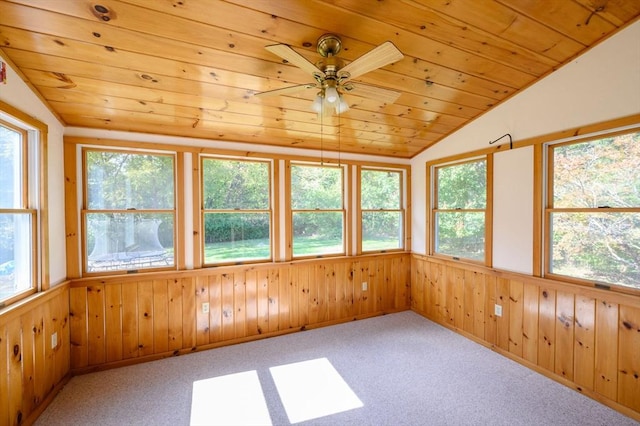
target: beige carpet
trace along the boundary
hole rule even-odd
[[[73,378],[38,420],[37,425],[188,425],[193,420],[194,424],[235,424],[404,425],[639,425],[634,421],[611,409],[417,315],[409,311],[156,361]],[[343,390],[346,396],[330,398]],[[344,401],[349,398],[355,402],[350,405]]]

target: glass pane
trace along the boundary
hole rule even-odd
[[[270,232],[270,213],[205,213],[204,218],[205,229],[204,234],[205,239],[204,250],[205,263],[233,262],[260,259],[267,260],[271,258]]]
[[[329,254],[344,253],[343,234],[343,212],[293,212],[293,256],[303,256]]]
[[[554,208],[576,207],[595,208],[604,206],[615,207],[640,207],[640,173],[636,172],[640,169],[640,133],[634,133],[607,138],[599,140],[555,147],[553,151],[554,195]]]
[[[471,162],[437,168],[437,209],[484,209],[486,205],[486,160]]]
[[[94,210],[123,209],[174,209],[174,160],[173,156],[101,151],[86,151],[88,209]]]
[[[389,212],[385,211],[379,212],[362,212],[362,251],[368,251],[403,248],[403,237],[402,216],[401,212]]]
[[[401,176],[400,172],[363,170],[361,174],[361,207],[368,210],[377,209],[400,209],[400,188]]]
[[[0,208],[25,208],[22,198],[23,194],[23,184],[22,180],[23,170],[22,134],[4,126],[0,125]]]
[[[145,268],[169,267],[174,265],[174,216],[169,213],[142,213],[129,212],[125,213],[86,213],[86,245],[88,254],[87,261],[87,272],[122,270],[135,270]]]
[[[475,260],[484,261],[485,227],[485,217],[484,212],[441,212],[436,214],[436,227],[435,250],[437,253]]]
[[[640,288],[640,213],[555,213],[551,214],[551,248],[550,273],[575,277],[593,281],[617,284]]]
[[[4,300],[21,292],[32,288],[34,283],[32,272],[32,229],[31,214],[27,213],[18,213],[16,214],[0,214],[0,300]]]
[[[291,205],[293,209],[342,209],[342,169],[335,167],[305,166],[293,165],[291,168]]]
[[[203,183],[204,209],[243,209],[264,210],[269,208],[270,181],[269,176],[269,163],[212,159],[203,159]]]

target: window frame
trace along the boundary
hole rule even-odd
[[[429,245],[428,252],[431,256],[482,265],[492,267],[492,246],[493,230],[492,225],[493,217],[492,213],[493,205],[493,154],[489,153],[488,154],[476,155],[465,157],[458,157],[454,159],[442,159],[427,163],[427,199],[429,203],[428,222],[426,229],[429,231],[429,237],[427,240]],[[437,227],[436,214],[442,212],[482,212],[484,215],[484,260],[478,260],[465,257],[446,254],[436,252]],[[485,205],[484,209],[438,209],[438,175],[437,171],[441,168],[462,165],[481,161],[485,161],[485,192]]]
[[[631,208],[627,207],[612,207],[608,206],[598,207],[554,207],[554,150],[559,147],[591,142],[627,134],[640,133],[640,128],[636,127],[631,129],[605,131],[596,135],[548,142],[544,144],[544,168],[545,190],[543,216],[543,271],[544,277],[580,285],[634,294],[640,294],[640,289],[620,284],[593,280],[551,272],[553,247],[552,222],[553,213],[603,213],[607,214],[624,213],[640,213],[640,206]]]
[[[22,201],[19,208],[0,208],[0,214],[13,214],[28,215],[30,219],[30,248],[30,285],[27,289],[14,293],[0,301],[0,309],[15,303],[37,293],[49,289],[48,247],[47,198],[44,188],[47,188],[47,126],[43,123],[0,100],[0,125],[21,134],[21,195]]]
[[[112,146],[81,145],[80,150],[82,178],[81,184],[82,192],[80,215],[80,221],[81,237],[80,246],[81,260],[80,258],[82,276],[103,276],[144,272],[158,272],[178,269],[180,245],[178,237],[179,233],[178,184],[178,157],[176,152],[149,149]],[[172,157],[173,161],[172,169],[174,186],[173,209],[134,209],[136,214],[156,213],[160,214],[164,213],[173,215],[173,264],[165,266],[134,267],[130,269],[121,269],[92,271],[88,271],[87,222],[87,216],[91,214],[100,213],[108,214],[113,213],[131,214],[131,208],[119,209],[88,209],[88,200],[87,152],[112,152],[126,154],[149,155]]]
[[[368,254],[407,251],[407,222],[406,201],[407,197],[405,185],[406,179],[406,169],[386,167],[361,165],[357,169],[357,188],[356,193],[357,219],[356,235],[357,243],[357,255]],[[365,212],[395,212],[400,213],[400,227],[402,234],[400,238],[400,243],[401,247],[376,250],[363,250],[363,217]],[[364,209],[362,206],[362,176],[364,171],[383,172],[388,172],[397,173],[399,178],[399,197],[397,209]]]
[[[233,265],[272,262],[275,257],[276,237],[274,234],[274,200],[275,196],[274,191],[274,160],[258,158],[251,158],[231,156],[223,156],[211,154],[201,154],[198,159],[200,171],[200,195],[200,213],[199,218],[201,226],[200,239],[200,254],[202,267]],[[205,253],[205,215],[207,212],[220,213],[258,213],[263,212],[268,214],[269,218],[269,236],[270,258],[265,258],[241,260],[237,259],[226,262],[219,262],[207,263]],[[269,180],[268,184],[269,204],[267,209],[205,209],[204,194],[205,189],[204,180],[204,160],[215,160],[254,163],[262,163],[267,165]]]
[[[327,161],[318,162],[312,161],[307,161],[287,160],[286,165],[286,181],[285,185],[286,199],[286,242],[286,260],[297,260],[315,258],[322,258],[346,256],[349,248],[350,232],[351,227],[348,221],[350,217],[348,206],[347,191],[349,180],[348,165],[340,162],[335,163]],[[340,170],[341,174],[341,209],[294,209],[292,206],[293,193],[292,188],[292,168],[298,166],[305,167],[328,168],[332,168]],[[294,241],[293,222],[294,214],[299,212],[306,213],[319,212],[340,212],[342,215],[342,251],[334,253],[302,255],[295,256],[293,251]]]

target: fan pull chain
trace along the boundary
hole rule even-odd
[[[321,148],[321,165],[324,165],[324,157],[323,144],[324,124],[323,126],[324,118],[324,98],[323,101],[323,107],[320,112],[321,126]]]
[[[338,109],[337,113],[338,119],[338,164],[340,167],[341,163],[341,131],[342,133],[341,124],[341,119],[340,121],[341,113],[339,109]]]

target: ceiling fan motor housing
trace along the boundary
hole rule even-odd
[[[340,52],[342,44],[341,39],[337,35],[331,34],[325,34],[318,39],[317,44],[317,52],[323,57],[328,57],[337,55]]]
[[[342,44],[341,40],[337,35],[331,34],[325,34],[318,39],[317,44],[317,51],[323,58],[315,64],[325,74],[322,78],[316,80],[325,88],[328,86],[335,86],[335,83],[339,81],[337,74],[338,70],[343,66],[343,61],[339,59],[336,55],[340,52]],[[327,80],[329,81],[327,85]]]

